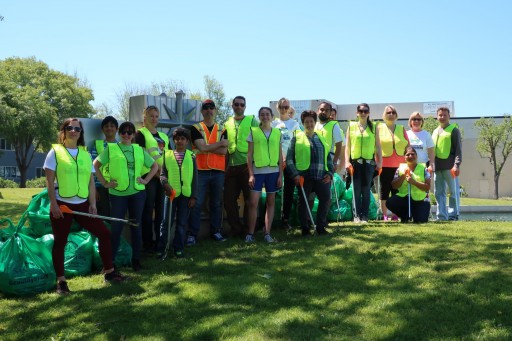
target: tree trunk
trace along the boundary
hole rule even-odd
[[[18,167],[20,172],[20,183],[19,187],[22,188],[26,188],[27,174],[28,167],[22,166],[24,167]]]
[[[499,178],[500,174],[499,173],[495,173],[494,178],[494,198],[496,201],[499,197]]]

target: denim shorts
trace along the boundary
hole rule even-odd
[[[266,192],[267,193],[274,193],[280,190],[281,189],[277,187],[277,182],[279,175],[279,171],[274,173],[258,174],[254,174],[255,180],[254,188],[250,191],[261,192],[264,185]]]

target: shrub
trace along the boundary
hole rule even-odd
[[[38,178],[37,178],[29,180],[26,181],[26,187],[29,188],[45,188],[46,186],[46,177],[40,177]]]
[[[20,186],[17,183],[11,180],[3,179],[5,178],[0,178],[0,188],[17,188]]]

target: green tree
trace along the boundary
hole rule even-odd
[[[222,124],[229,118],[231,110],[230,101],[227,101],[222,83],[215,79],[213,76],[205,75],[204,78],[204,83],[205,99],[211,99],[215,102],[217,111],[216,120],[217,123]]]
[[[425,130],[432,134],[435,129],[436,128],[437,128],[439,124],[435,117],[426,117],[424,118],[423,129]]]
[[[499,199],[499,179],[504,165],[512,150],[512,122],[510,116],[506,115],[501,124],[497,124],[494,118],[481,118],[474,123],[475,128],[480,132],[477,142],[476,149],[482,157],[487,158],[493,167],[494,175],[494,199]]]
[[[36,150],[44,151],[49,149],[51,145],[56,139],[59,124],[67,117],[87,117],[95,112],[89,102],[93,100],[92,90],[85,86],[78,78],[50,69],[47,64],[34,58],[20,58],[14,57],[0,61],[0,135],[14,144],[17,165],[20,172],[20,187],[26,187],[26,173]]]

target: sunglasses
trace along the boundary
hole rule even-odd
[[[212,110],[215,109],[215,106],[212,104],[205,104],[207,105],[203,105],[202,108],[204,110],[210,110],[208,109]]]
[[[81,127],[71,126],[67,126],[66,125],[65,130],[69,132],[73,131],[78,132],[78,133],[82,131],[82,128]]]
[[[362,109],[357,111],[359,112],[357,113],[361,113],[368,114],[370,111],[367,109]]]
[[[415,121],[421,121],[424,119],[420,118],[413,118],[410,120]]]
[[[120,135],[122,135],[126,134],[131,136],[134,132],[130,130],[127,130],[120,132]]]
[[[291,107],[288,106],[281,106],[278,108],[287,110]]]
[[[233,105],[236,107],[243,107],[241,108],[245,107],[245,103],[234,103]]]
[[[393,111],[388,112],[385,114],[389,114],[394,115],[397,113]]]
[[[417,154],[413,153],[406,153],[405,156],[414,156]]]
[[[152,105],[149,106],[145,108],[147,109],[145,109],[146,111],[153,110],[158,110],[158,108],[156,106]]]

